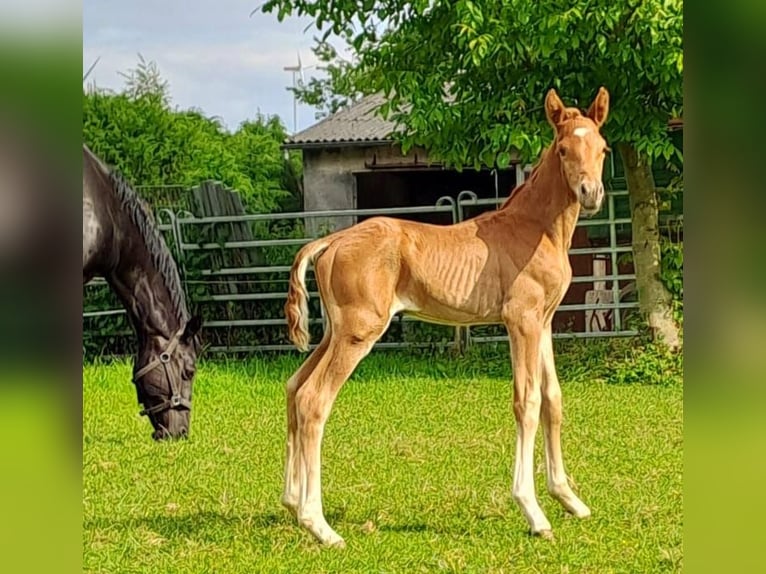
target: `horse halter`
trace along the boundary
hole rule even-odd
[[[139,380],[157,367],[162,366],[171,392],[171,396],[160,403],[151,407],[144,408],[139,414],[141,416],[153,414],[171,409],[183,409],[191,410],[191,402],[182,396],[168,370],[168,364],[181,339],[184,329],[182,328],[175,334],[169,342],[165,350],[135,373],[133,379],[134,384],[137,384]]]

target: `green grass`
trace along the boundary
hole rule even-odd
[[[84,366],[84,452],[83,456],[84,566],[87,572],[217,573],[294,572],[448,572],[635,573],[680,571],[682,560],[682,393],[680,360],[624,343],[559,343],[559,371],[564,393],[564,453],[568,472],[594,516],[583,521],[570,517],[546,494],[541,436],[537,442],[536,488],[557,539],[553,542],[529,536],[527,526],[510,493],[515,437],[507,353],[502,346],[459,359],[440,356],[417,358],[401,353],[377,352],[365,360],[341,393],[326,429],[323,454],[324,503],[328,521],[348,542],[345,550],[320,548],[280,506],[284,449],[284,382],[301,360],[297,355],[201,364],[195,389],[191,439],[185,442],[156,444],[150,440],[148,421],[139,418],[127,362]]]

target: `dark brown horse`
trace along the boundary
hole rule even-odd
[[[149,210],[131,187],[118,175],[110,170],[84,144],[83,149],[83,278],[84,284],[97,275],[104,278],[122,302],[138,338],[138,351],[135,359],[133,376],[139,403],[144,405],[141,415],[147,415],[154,429],[153,439],[186,437],[189,431],[193,381],[199,342],[200,317],[190,317],[176,264]]]

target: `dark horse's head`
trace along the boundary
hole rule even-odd
[[[189,432],[192,395],[199,341],[197,336],[201,326],[201,319],[195,315],[177,332],[168,338],[161,336],[149,337],[141,346],[134,374],[138,400],[145,408],[140,412],[148,417],[154,429],[152,436],[155,440],[174,438],[186,438]]]

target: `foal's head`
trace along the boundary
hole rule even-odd
[[[602,86],[585,116],[576,108],[565,107],[555,90],[551,89],[546,96],[545,107],[548,120],[555,130],[554,152],[559,156],[564,178],[580,204],[583,214],[592,215],[599,211],[604,197],[604,187],[602,181],[603,164],[608,147],[599,130],[607,118],[609,106],[609,93]]]

